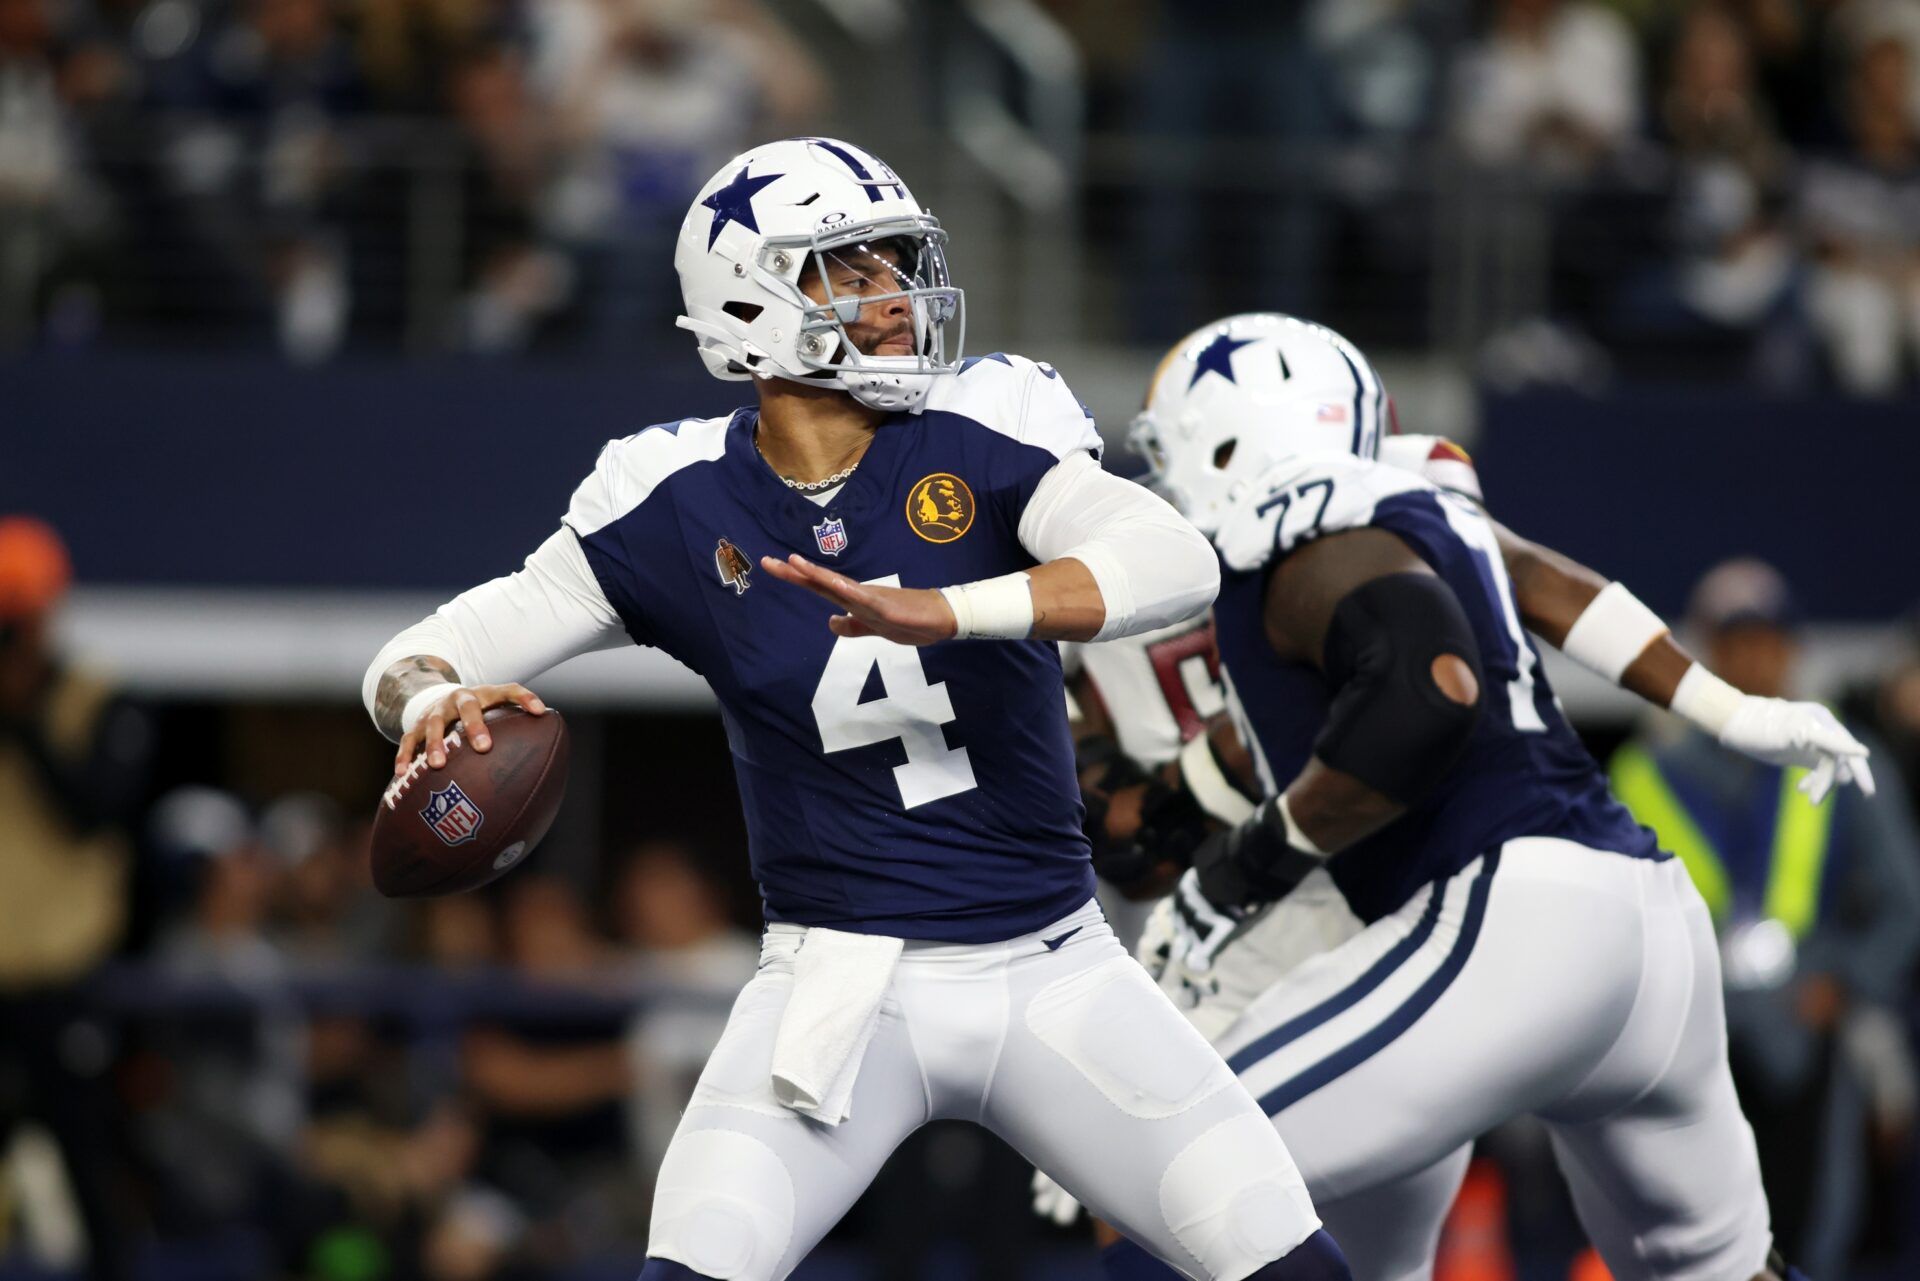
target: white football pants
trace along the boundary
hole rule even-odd
[[[775,924],[765,934],[759,973],[741,993],[661,1166],[647,1252],[722,1281],[773,1281],[786,1276],[854,1202],[901,1140],[929,1120],[961,1118],[989,1128],[1096,1212],[1188,1277],[1236,1281],[1288,1253],[1320,1227],[1304,1185],[1275,1130],[1220,1058],[1117,942],[1095,903],[1033,934],[985,946],[906,942],[855,1084],[849,1119],[831,1128],[779,1105],[770,1082],[773,1051],[804,927]]]
[[[1423,891],[1337,948],[1307,960],[1252,1002],[1216,1044],[1284,1137],[1330,1230],[1361,1281],[1428,1276],[1440,1228],[1476,1137],[1518,1114],[1545,1122],[1583,1224],[1615,1277],[1623,1281],[1746,1281],[1761,1270],[1772,1241],[1754,1144],[1729,1078],[1718,954],[1708,912],[1680,862],[1637,859],[1548,838],[1522,838]]]

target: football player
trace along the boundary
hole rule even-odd
[[[882,161],[850,143],[802,137],[739,155],[708,182],[690,208],[675,251],[690,329],[710,373],[754,384],[757,402],[726,416],[658,425],[607,446],[556,532],[517,573],[464,593],[383,648],[363,690],[376,724],[399,744],[394,768],[445,766],[450,729],[484,752],[487,706],[544,707],[522,683],[568,656],[629,641],[663,648],[708,679],[723,710],[767,921],[761,970],[743,992],[667,1152],[658,1179],[644,1281],[784,1278],[851,1204],[901,1139],[928,1120],[963,1117],[988,1126],[1170,1266],[1194,1278],[1338,1279],[1348,1274],[1278,1136],[1220,1058],[1116,941],[1094,902],[1055,641],[1102,639],[1165,626],[1205,611],[1218,585],[1217,561],[1203,539],[1160,498],[1099,468],[1100,436],[1054,369],[1017,356],[959,359],[962,294],[948,279],[942,230]]]
[[[1610,679],[1713,730],[1727,746],[1808,771],[1802,785],[1817,801],[1833,785],[1872,786],[1863,748],[1821,706],[1742,696],[1685,656],[1660,620],[1625,590],[1496,526],[1474,502],[1377,459],[1385,396],[1363,356],[1332,332],[1283,316],[1237,316],[1191,335],[1161,368],[1136,434],[1161,489],[1214,540],[1226,570],[1215,616],[1226,698],[1266,795],[1229,829],[1193,844],[1158,959],[1288,1141],[1324,1216],[1362,1277],[1424,1276],[1474,1137],[1513,1115],[1545,1121],[1585,1226],[1616,1277],[1747,1278],[1777,1272],[1752,1142],[1727,1075],[1717,956],[1706,911],[1682,869],[1615,803],[1545,684],[1528,628]],[[1326,952],[1259,943],[1279,919],[1338,935],[1332,906],[1302,912],[1289,901],[1328,876],[1363,928]],[[1196,802],[1237,782],[1213,735],[1187,744],[1179,779]],[[1115,1276],[1166,1276],[1124,1241],[1106,1255]]]

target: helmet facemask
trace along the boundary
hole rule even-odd
[[[944,252],[945,233],[931,216],[917,215],[861,224],[847,231],[831,227],[805,237],[769,238],[760,250],[758,266],[766,273],[780,278],[800,308],[799,334],[792,346],[804,379],[842,387],[863,404],[883,410],[913,409],[924,399],[932,378],[957,371],[964,335],[963,291],[952,285]],[[912,351],[901,355],[873,355],[860,351],[849,331],[864,309],[901,299],[909,304]],[[836,293],[833,283],[835,265],[870,274],[876,264],[890,276],[893,289],[855,294]],[[826,300],[818,302],[801,290],[798,283],[808,263],[816,273]],[[900,262],[891,264],[881,250],[893,248]]]

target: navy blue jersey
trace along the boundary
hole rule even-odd
[[[722,708],[750,841],[750,856],[770,920],[952,942],[996,941],[1029,932],[1076,909],[1094,892],[1056,647],[1052,642],[962,641],[915,648],[872,637],[837,638],[826,625],[836,608],[815,594],[764,575],[759,558],[797,552],[858,580],[920,589],[963,583],[1033,567],[1018,530],[1040,479],[1066,455],[1101,445],[1091,420],[1051,368],[1012,356],[982,357],[937,385],[920,414],[888,417],[843,489],[824,507],[788,489],[756,451],[757,410],[654,427],[609,445],[567,515],[602,590],[635,641],[670,653],[709,681]]]
[[[1237,500],[1215,541],[1224,563],[1223,583],[1215,608],[1217,642],[1235,715],[1270,790],[1285,786],[1304,767],[1323,726],[1333,690],[1311,664],[1279,659],[1266,639],[1263,617],[1267,583],[1275,565],[1293,549],[1324,534],[1366,526],[1388,530],[1406,542],[1452,589],[1473,627],[1485,678],[1484,701],[1473,735],[1459,759],[1424,799],[1382,830],[1334,856],[1329,871],[1360,919],[1370,922],[1395,910],[1423,885],[1452,874],[1481,854],[1516,836],[1552,836],[1634,856],[1661,857],[1654,840],[1610,794],[1597,764],[1566,722],[1521,622],[1491,523],[1475,504],[1402,470],[1341,454],[1298,457],[1277,466]]]

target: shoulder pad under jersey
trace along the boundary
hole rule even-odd
[[[1369,525],[1378,503],[1397,493],[1434,488],[1420,477],[1395,467],[1341,452],[1297,455],[1276,464],[1229,500],[1228,512],[1213,540],[1228,571],[1250,573],[1280,558],[1301,544],[1326,534]]]
[[[1008,438],[1044,449],[1059,459],[1079,449],[1100,457],[1103,442],[1090,413],[1051,365],[1006,352],[965,359],[956,373],[937,379],[921,411],[948,412],[965,416]]]

